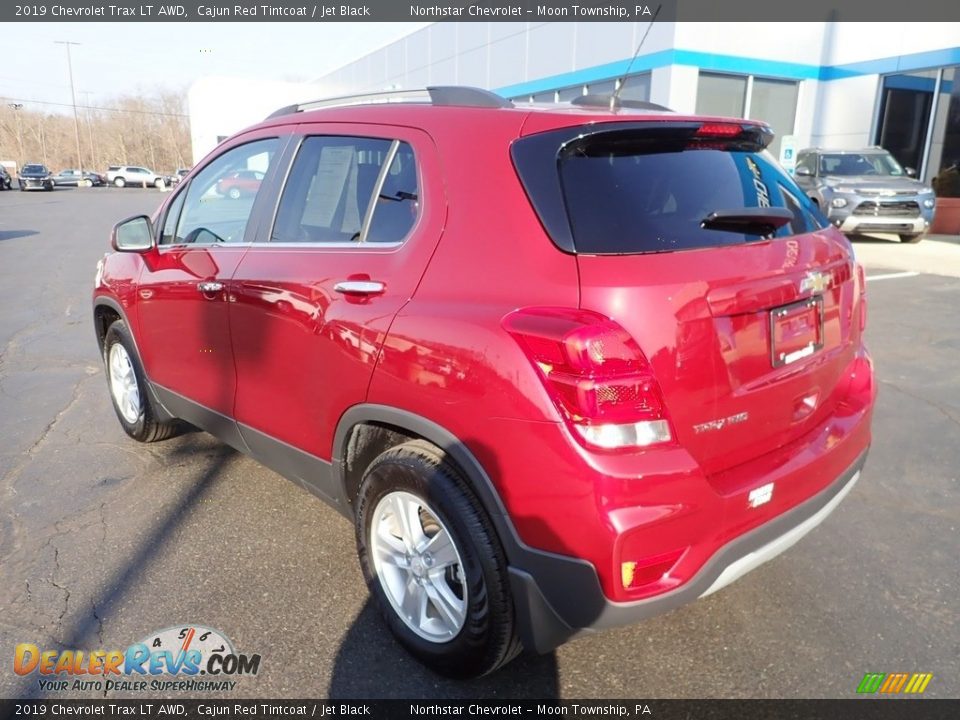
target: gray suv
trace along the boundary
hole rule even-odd
[[[901,166],[891,154],[881,147],[858,150],[807,149],[798,153],[795,176],[797,182],[840,231],[846,234],[864,234],[887,233],[897,234],[903,242],[915,243],[920,241],[929,229],[934,217],[935,199],[933,189],[913,178],[915,170]]]

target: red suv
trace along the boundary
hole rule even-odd
[[[95,324],[115,410],[126,433],[140,442],[167,438],[181,419],[210,432],[308,489],[355,523],[360,565],[392,632],[415,656],[440,672],[465,677],[491,672],[525,647],[544,653],[582,632],[632,623],[713,592],[787,548],[827,516],[856,483],[868,449],[875,388],[871,361],[863,342],[866,313],[864,278],[848,243],[764,150],[773,135],[756,121],[685,116],[648,104],[602,102],[544,108],[517,106],[479,89],[433,88],[399,102],[337,101],[287,108],[216,147],[154,214],[118,223],[98,272],[93,300]],[[264,174],[255,192],[231,200],[215,193],[219,182],[247,169]]]

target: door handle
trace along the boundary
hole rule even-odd
[[[222,282],[214,281],[202,281],[197,283],[197,289],[202,293],[212,293],[222,291],[224,286]]]
[[[382,293],[385,288],[385,284],[378,281],[371,281],[349,280],[337,282],[334,286],[334,290],[339,293],[350,295],[373,295]]]

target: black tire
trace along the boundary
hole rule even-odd
[[[110,325],[105,336],[103,354],[108,387],[112,404],[118,419],[125,432],[132,438],[140,442],[149,443],[167,439],[177,434],[183,426],[177,421],[161,422],[157,418],[148,393],[145,374],[134,344],[126,324],[120,319]],[[110,357],[113,345],[120,345],[126,353],[136,379],[139,396],[139,412],[135,421],[127,419],[118,404],[112,389]]]
[[[241,191],[237,188],[231,188],[228,193],[228,197],[231,199],[236,200],[240,199],[241,195]]]
[[[492,524],[459,472],[438,448],[424,441],[411,441],[385,451],[374,460],[367,469],[358,494],[355,523],[359,561],[366,582],[388,626],[401,645],[420,661],[439,674],[460,678],[478,677],[492,672],[517,656],[522,649],[516,630],[505,556]],[[462,627],[452,639],[442,642],[428,640],[415,633],[393,607],[384,590],[369,546],[375,510],[386,494],[400,491],[424,500],[451,537],[462,562],[463,586],[466,591],[466,612]]]
[[[923,239],[924,235],[922,234],[918,234],[916,235],[900,235],[900,241],[903,243],[914,244],[918,243]]]
[[[123,188],[126,184],[125,179],[121,177],[116,177],[113,182],[114,185],[119,188]]]

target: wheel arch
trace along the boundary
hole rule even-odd
[[[126,326],[146,380],[146,389],[158,420],[163,423],[176,419],[175,415],[166,408],[159,398],[149,378],[146,367],[143,362],[143,356],[139,348],[136,335],[124,309],[116,300],[108,296],[97,296],[94,300],[94,327],[100,356],[103,357],[104,347],[107,330],[117,320],[122,320]]]
[[[446,453],[455,463],[493,525],[507,559],[519,633],[525,647],[540,653],[548,652],[574,636],[576,631],[543,594],[540,583],[547,582],[554,597],[569,597],[575,606],[584,599],[577,594],[571,596],[566,587],[596,588],[597,597],[587,597],[586,605],[593,607],[602,595],[595,570],[589,562],[528,547],[520,538],[488,473],[467,446],[444,427],[422,416],[394,407],[372,404],[361,404],[351,408],[340,418],[334,438],[332,465],[334,490],[342,494],[337,499],[340,510],[353,519],[353,500],[359,485],[356,475],[366,468],[352,467],[348,474],[348,463],[361,449],[349,445],[358,428],[371,427],[406,438],[427,440]],[[567,614],[575,618],[578,612],[567,607]]]
[[[376,404],[362,404],[351,407],[340,419],[334,437],[332,460],[335,488],[340,495],[339,502],[346,513],[353,516],[354,503],[364,470],[380,452],[408,440],[421,439],[428,441],[445,453],[458,468],[496,529],[508,559],[515,558],[521,553],[522,543],[508,515],[499,493],[485,469],[470,449],[451,432],[429,419],[402,409]]]

